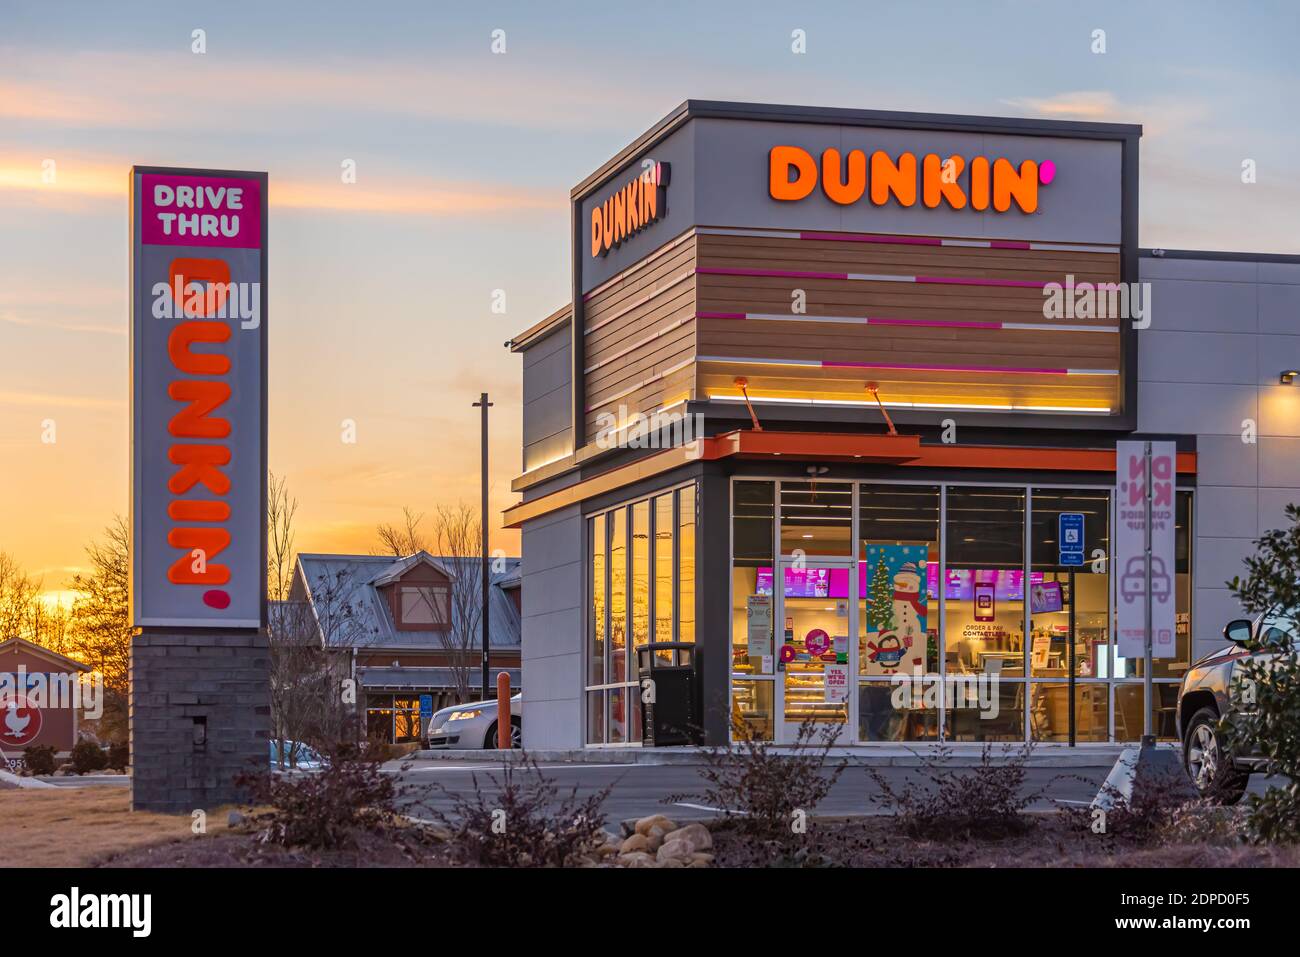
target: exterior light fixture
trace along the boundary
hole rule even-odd
[[[750,415],[754,431],[762,431],[762,427],[755,413],[747,392],[748,382],[745,377],[736,377],[732,382],[742,393],[743,398]]]
[[[866,383],[865,387],[875,400],[888,426],[888,434],[892,436],[897,436],[898,434],[893,422],[885,408],[879,396],[879,388],[878,383],[872,381]]]
[[[1284,370],[1280,375],[1280,384],[1287,385],[1293,384],[1298,375],[1300,377],[1300,370],[1290,369],[1288,370]]]

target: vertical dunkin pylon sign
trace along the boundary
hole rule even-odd
[[[134,167],[131,174],[132,242],[132,624],[143,629],[182,628],[261,629],[265,623],[265,562],[267,294],[266,272],[267,188],[266,173]]]

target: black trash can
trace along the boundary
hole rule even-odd
[[[673,642],[654,642],[636,647],[642,706],[642,743],[646,746],[688,745],[701,743],[703,731],[700,676],[698,672],[699,650],[695,643]]]

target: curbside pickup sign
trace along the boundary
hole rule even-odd
[[[132,617],[135,627],[261,628],[264,624],[266,452],[267,179],[265,173],[135,167],[131,170],[132,540]]]

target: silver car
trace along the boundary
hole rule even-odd
[[[449,749],[496,749],[498,745],[498,704],[495,698],[442,709],[432,716],[429,723],[428,742],[430,748]],[[519,693],[511,698],[511,748],[522,748],[522,727],[520,713],[522,697]]]

